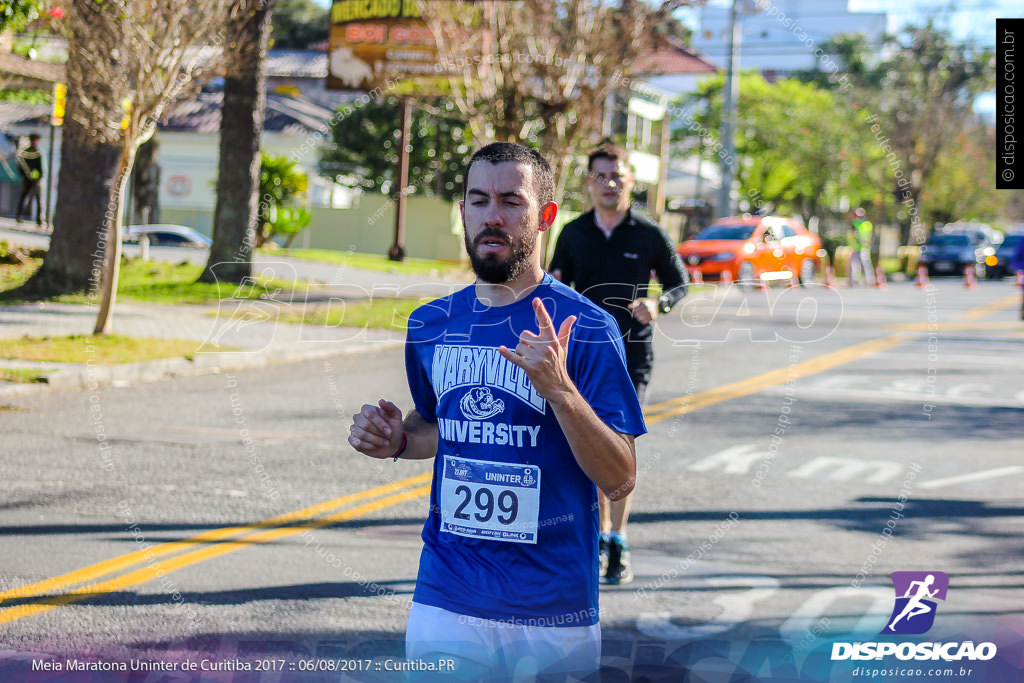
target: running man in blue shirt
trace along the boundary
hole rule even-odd
[[[597,488],[614,501],[631,493],[635,475],[634,437],[645,432],[641,409],[627,370],[619,328],[609,314],[541,270],[538,235],[552,226],[556,215],[551,168],[537,151],[509,143],[494,143],[475,152],[467,168],[465,200],[460,203],[467,250],[477,278],[473,285],[418,308],[410,317],[405,364],[415,408],[403,416],[396,404],[383,399],[354,415],[349,441],[355,449],[373,458],[434,459],[430,512],[422,533],[424,544],[406,636],[407,658],[435,662],[453,659],[458,666],[441,678],[470,680],[541,674],[582,676],[597,670],[600,648],[597,570]]]

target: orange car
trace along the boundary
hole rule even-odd
[[[678,245],[677,251],[686,266],[691,272],[699,270],[704,280],[720,280],[723,272],[728,271],[733,281],[741,283],[751,283],[758,280],[789,280],[795,272],[802,284],[810,283],[820,268],[821,239],[795,219],[772,216],[744,216],[719,219],[700,232],[697,236]]]

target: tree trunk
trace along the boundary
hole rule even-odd
[[[122,230],[122,218],[125,210],[126,190],[134,161],[135,152],[133,148],[122,150],[119,168],[114,180],[104,227],[106,234],[106,250],[102,295],[93,334],[108,334],[111,330],[111,324],[119,277],[120,261],[122,250],[121,234]]]
[[[155,224],[160,223],[159,198],[160,169],[159,162],[159,141],[156,134],[152,138],[140,146],[136,154],[132,172],[133,202],[134,206],[131,219],[132,224],[151,223]]]
[[[258,0],[229,21],[227,35],[237,36],[235,50],[232,54],[225,79],[220,136],[220,157],[213,231],[213,241],[208,262],[199,280],[205,282],[239,282],[252,273],[252,255],[256,242],[261,133],[264,124],[266,89],[265,59],[268,46],[271,13],[268,1]]]
[[[75,98],[68,98],[67,113],[64,125],[60,172],[58,178],[59,198],[53,218],[54,229],[43,265],[24,285],[7,293],[9,297],[34,299],[94,290],[99,284],[104,260],[106,214],[115,190],[117,172],[122,158],[119,145],[98,143],[77,120]]]

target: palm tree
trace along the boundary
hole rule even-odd
[[[265,116],[266,98],[266,60],[271,22],[271,0],[235,0],[227,26],[226,60],[220,135],[220,156],[213,230],[213,241],[208,262],[199,280],[205,282],[239,282],[252,273],[252,255],[256,242],[261,135]]]

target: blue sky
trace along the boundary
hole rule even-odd
[[[983,46],[994,47],[996,18],[1024,17],[1024,3],[1019,0],[965,0],[954,3],[931,0],[903,0],[895,4],[890,0],[850,0],[849,7],[851,11],[887,12],[889,16],[889,30],[894,32],[908,23],[921,23],[931,14],[941,11],[945,19],[943,26],[949,29],[957,41],[970,42]],[[951,4],[955,9],[951,12],[947,11]],[[900,8],[893,10],[894,4]]]
[[[1024,0],[961,0],[955,3],[948,0],[849,0],[848,7],[850,12],[883,12],[888,14],[888,30],[894,33],[907,24],[922,24],[931,16],[937,16],[940,27],[947,28],[957,41],[974,43],[980,46],[994,46],[995,37],[995,19],[1002,17],[1024,17]],[[691,26],[697,19],[697,10],[681,10],[678,16]],[[730,6],[731,0],[709,0],[708,5],[726,7]]]

